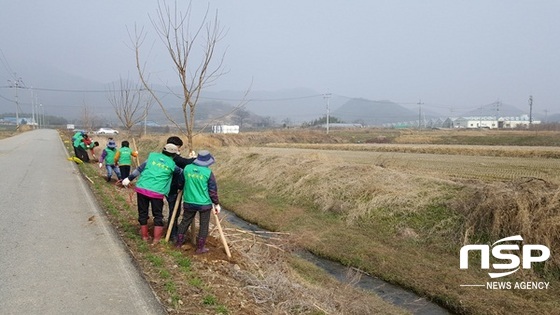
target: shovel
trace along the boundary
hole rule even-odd
[[[231,253],[222,229],[219,217],[215,210],[215,206],[213,204],[212,208],[212,212],[216,221],[216,225],[218,228],[218,229],[222,243],[224,246],[228,258],[231,258]]]
[[[167,243],[169,240],[170,236],[175,220],[179,203],[181,203],[182,194],[182,190],[179,190],[178,194],[173,210],[171,219],[168,225],[168,227],[165,240]]]

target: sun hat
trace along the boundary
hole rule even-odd
[[[212,165],[215,161],[214,157],[210,154],[210,152],[206,150],[201,150],[203,151],[199,151],[198,154],[197,158],[193,161],[193,163],[199,166],[208,166]]]
[[[116,144],[114,140],[110,140],[107,145],[108,148],[116,148]]]
[[[177,154],[179,152],[178,148],[175,144],[169,143],[164,146],[163,151],[169,153],[173,154]]]

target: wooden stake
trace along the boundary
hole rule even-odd
[[[222,229],[219,217],[215,210],[215,206],[213,204],[212,210],[211,210],[213,214],[216,221],[216,225],[218,228],[218,229],[222,243],[224,246],[228,258],[231,258],[231,253]]]
[[[135,138],[131,139],[133,140],[133,144],[136,152],[138,152],[138,150],[135,140]],[[139,160],[137,155],[135,158],[136,162],[136,167],[140,166]]]
[[[168,227],[165,240],[167,243],[169,240],[170,236],[175,220],[177,212],[178,206],[181,203],[182,199],[182,190],[179,190],[175,204],[173,210],[171,219],[169,223],[168,222]]]

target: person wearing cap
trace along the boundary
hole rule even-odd
[[[153,244],[157,244],[160,240],[163,234],[163,229],[164,225],[163,216],[164,197],[169,193],[172,177],[174,173],[181,174],[183,169],[177,167],[173,159],[179,151],[176,145],[169,143],[164,146],[162,152],[153,152],[149,153],[147,160],[139,166],[127,177],[122,180],[122,185],[126,187],[137,177],[141,174],[140,178],[136,185],[138,217],[142,239],[145,241],[149,241],[149,232],[148,225],[150,204],[154,223],[153,238]],[[179,186],[182,190],[182,181]]]
[[[132,151],[129,146],[129,142],[125,140],[121,142],[121,148],[117,150],[115,155],[114,160],[115,165],[118,165],[121,175],[121,179],[129,176],[132,163],[132,157],[138,157],[138,151]]]
[[[117,152],[116,145],[115,141],[111,139],[108,142],[106,147],[103,151],[100,157],[99,162],[99,168],[103,168],[103,164],[104,160],[107,172],[107,176],[106,181],[110,183],[113,171],[117,176],[117,180],[121,180],[121,174],[119,169],[115,161],[115,157]]]
[[[168,218],[167,220],[168,226],[171,225],[171,222],[173,214],[173,210],[177,201],[179,190],[179,183],[184,181],[183,174],[173,174],[172,181],[169,194],[166,197],[168,204]],[[196,156],[193,150],[187,158],[183,157],[179,153],[174,157],[174,161],[179,168],[183,169],[194,161]],[[179,206],[176,211],[175,219],[172,225],[170,236],[170,240],[173,242],[176,240],[179,220],[182,211]],[[180,150],[183,145],[183,141],[179,137],[175,136],[170,136],[166,141],[166,143],[171,143],[176,145]]]
[[[183,210],[183,218],[178,229],[178,234],[175,246],[180,249],[185,240],[185,234],[190,225],[195,217],[196,213],[199,213],[200,226],[196,244],[196,254],[201,254],[209,252],[205,245],[208,234],[211,211],[220,212],[221,208],[219,204],[218,189],[215,177],[209,166],[215,162],[214,158],[207,149],[198,152],[197,158],[192,163],[186,166],[183,173],[184,177]]]

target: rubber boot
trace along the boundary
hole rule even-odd
[[[183,234],[178,234],[176,239],[175,246],[176,248],[180,248],[184,243],[185,239],[185,235]]]
[[[154,235],[153,244],[157,244],[161,240],[163,232],[163,226],[154,226]]]
[[[111,181],[111,176],[107,176],[107,177],[106,181],[109,182]]]
[[[141,225],[141,236],[144,241],[148,241],[149,240],[149,236],[148,225]]]
[[[206,238],[199,237],[198,239],[197,237],[197,248],[195,252],[195,254],[203,254],[209,251],[209,249],[205,247]]]

